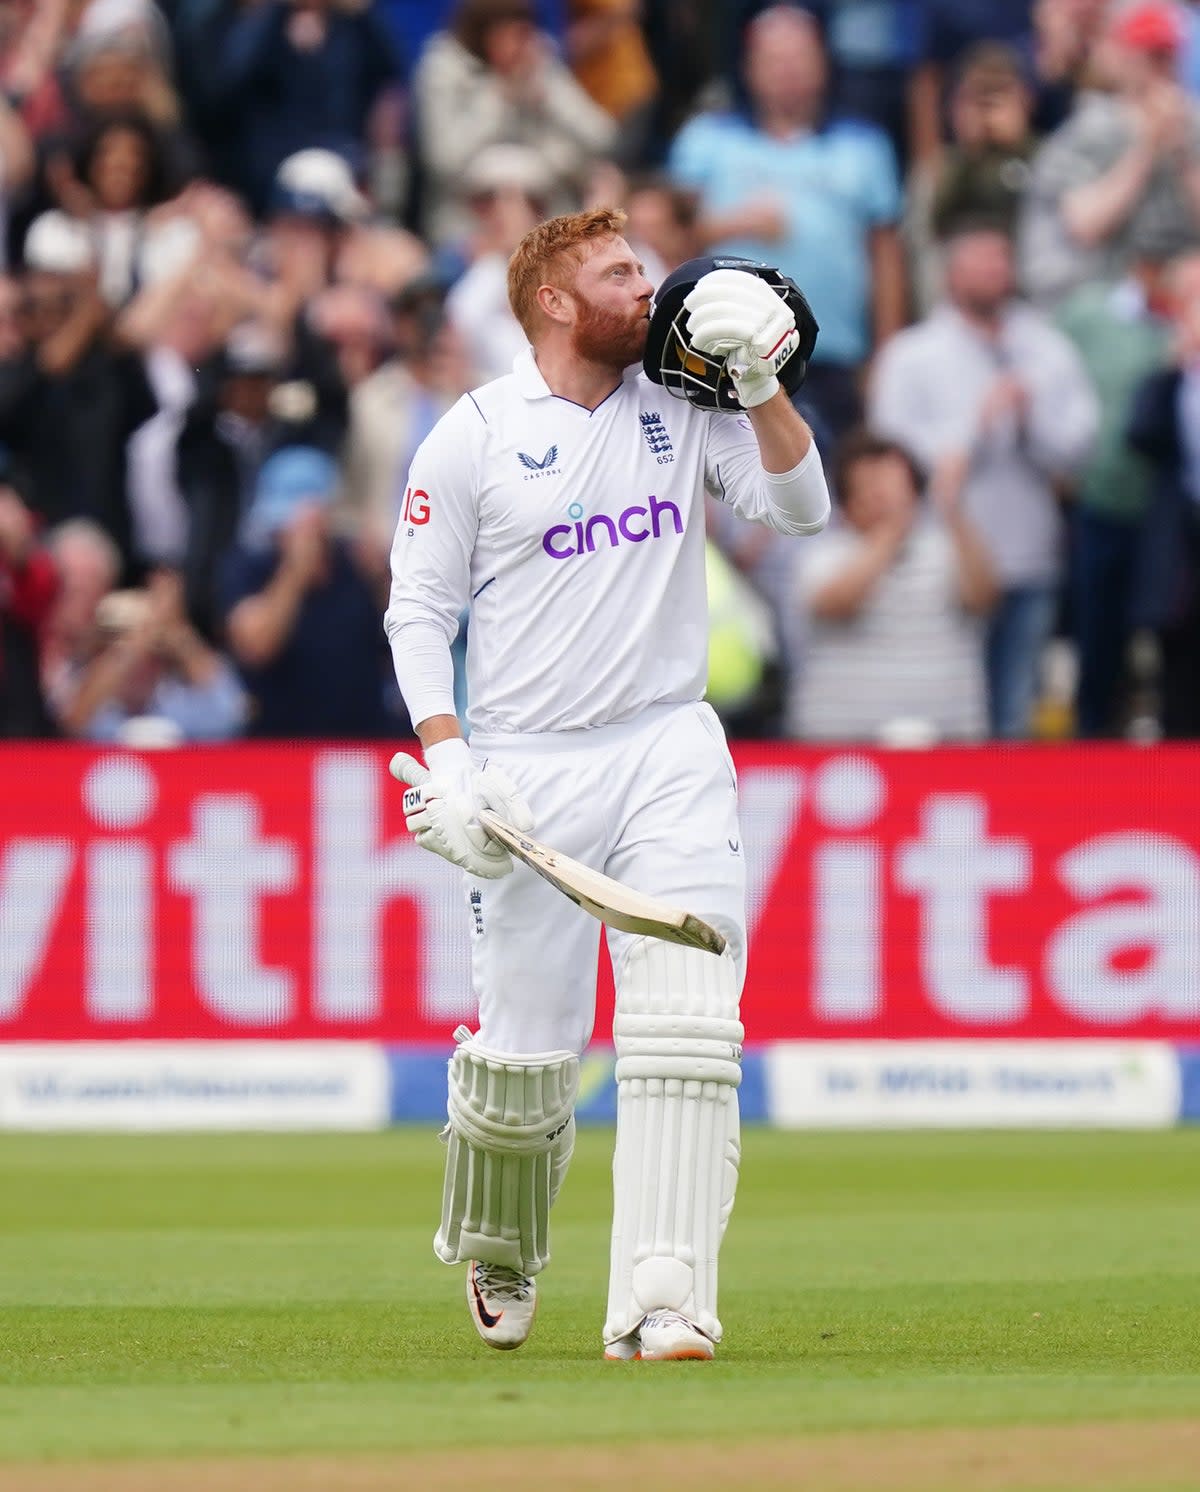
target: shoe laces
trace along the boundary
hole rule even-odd
[[[475,1266],[475,1278],[478,1288],[492,1299],[511,1303],[527,1302],[531,1297],[535,1285],[531,1278],[509,1267],[477,1262]]]
[[[698,1326],[680,1312],[668,1310],[659,1310],[648,1313],[641,1323],[640,1330],[648,1327],[652,1329],[674,1326],[682,1326],[701,1336],[705,1335]]]

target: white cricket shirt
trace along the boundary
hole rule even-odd
[[[618,388],[593,411],[550,393],[529,348],[515,359],[513,372],[462,397],[418,448],[408,476],[391,557],[393,587],[385,620],[399,684],[415,726],[433,714],[454,714],[450,649],[463,610],[470,608],[467,663],[470,728],[485,734],[571,730],[626,721],[652,703],[699,700],[706,686],[708,629],[704,558],[706,491],[718,496],[742,515],[788,534],[814,533],[825,524],[830,504],[815,444],[795,472],[773,479],[763,472],[749,418],[694,409],[630,368]]]

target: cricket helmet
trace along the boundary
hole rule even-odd
[[[800,339],[795,351],[777,373],[781,384],[790,396],[804,381],[819,327],[803,294],[794,281],[772,265],[736,256],[702,256],[688,261],[671,273],[658,289],[653,299],[643,366],[648,377],[674,395],[702,408],[723,411],[740,411],[734,380],[725,365],[725,354],[705,354],[692,344],[688,330],[688,314],[682,302],[700,279],[715,269],[732,269],[756,275],[781,296],[793,312]]]

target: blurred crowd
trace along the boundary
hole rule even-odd
[[[698,253],[729,251],[776,263],[804,289],[822,329],[798,403],[817,434],[835,495],[835,520],[818,540],[794,541],[710,511],[710,697],[734,735],[881,741],[1200,736],[1200,2],[1142,0],[427,0],[3,0],[0,4],[0,735],[167,744],[248,736],[384,737],[408,732],[382,633],[390,545],[412,452],[461,393],[507,371],[523,339],[505,299],[507,256],[541,217],[595,203],[619,204],[652,281]]]

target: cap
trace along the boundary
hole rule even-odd
[[[27,231],[23,245],[22,256],[27,269],[63,274],[78,274],[89,268],[94,260],[93,246],[87,227],[80,221],[57,209],[52,209],[35,218]]]
[[[350,166],[344,157],[331,150],[320,148],[308,148],[295,153],[285,159],[276,171],[270,195],[269,210],[273,215],[294,215],[336,222],[359,221],[367,215],[369,208],[368,200],[357,189]]]
[[[289,523],[299,508],[305,505],[328,506],[337,494],[339,483],[338,465],[327,452],[312,446],[292,446],[279,449],[266,460],[260,470],[253,500],[244,522],[242,538],[249,546],[258,547],[268,542]]]
[[[1148,52],[1177,52],[1183,44],[1183,29],[1175,6],[1164,0],[1143,0],[1130,6],[1114,18],[1112,37],[1120,44],[1130,49]]]

